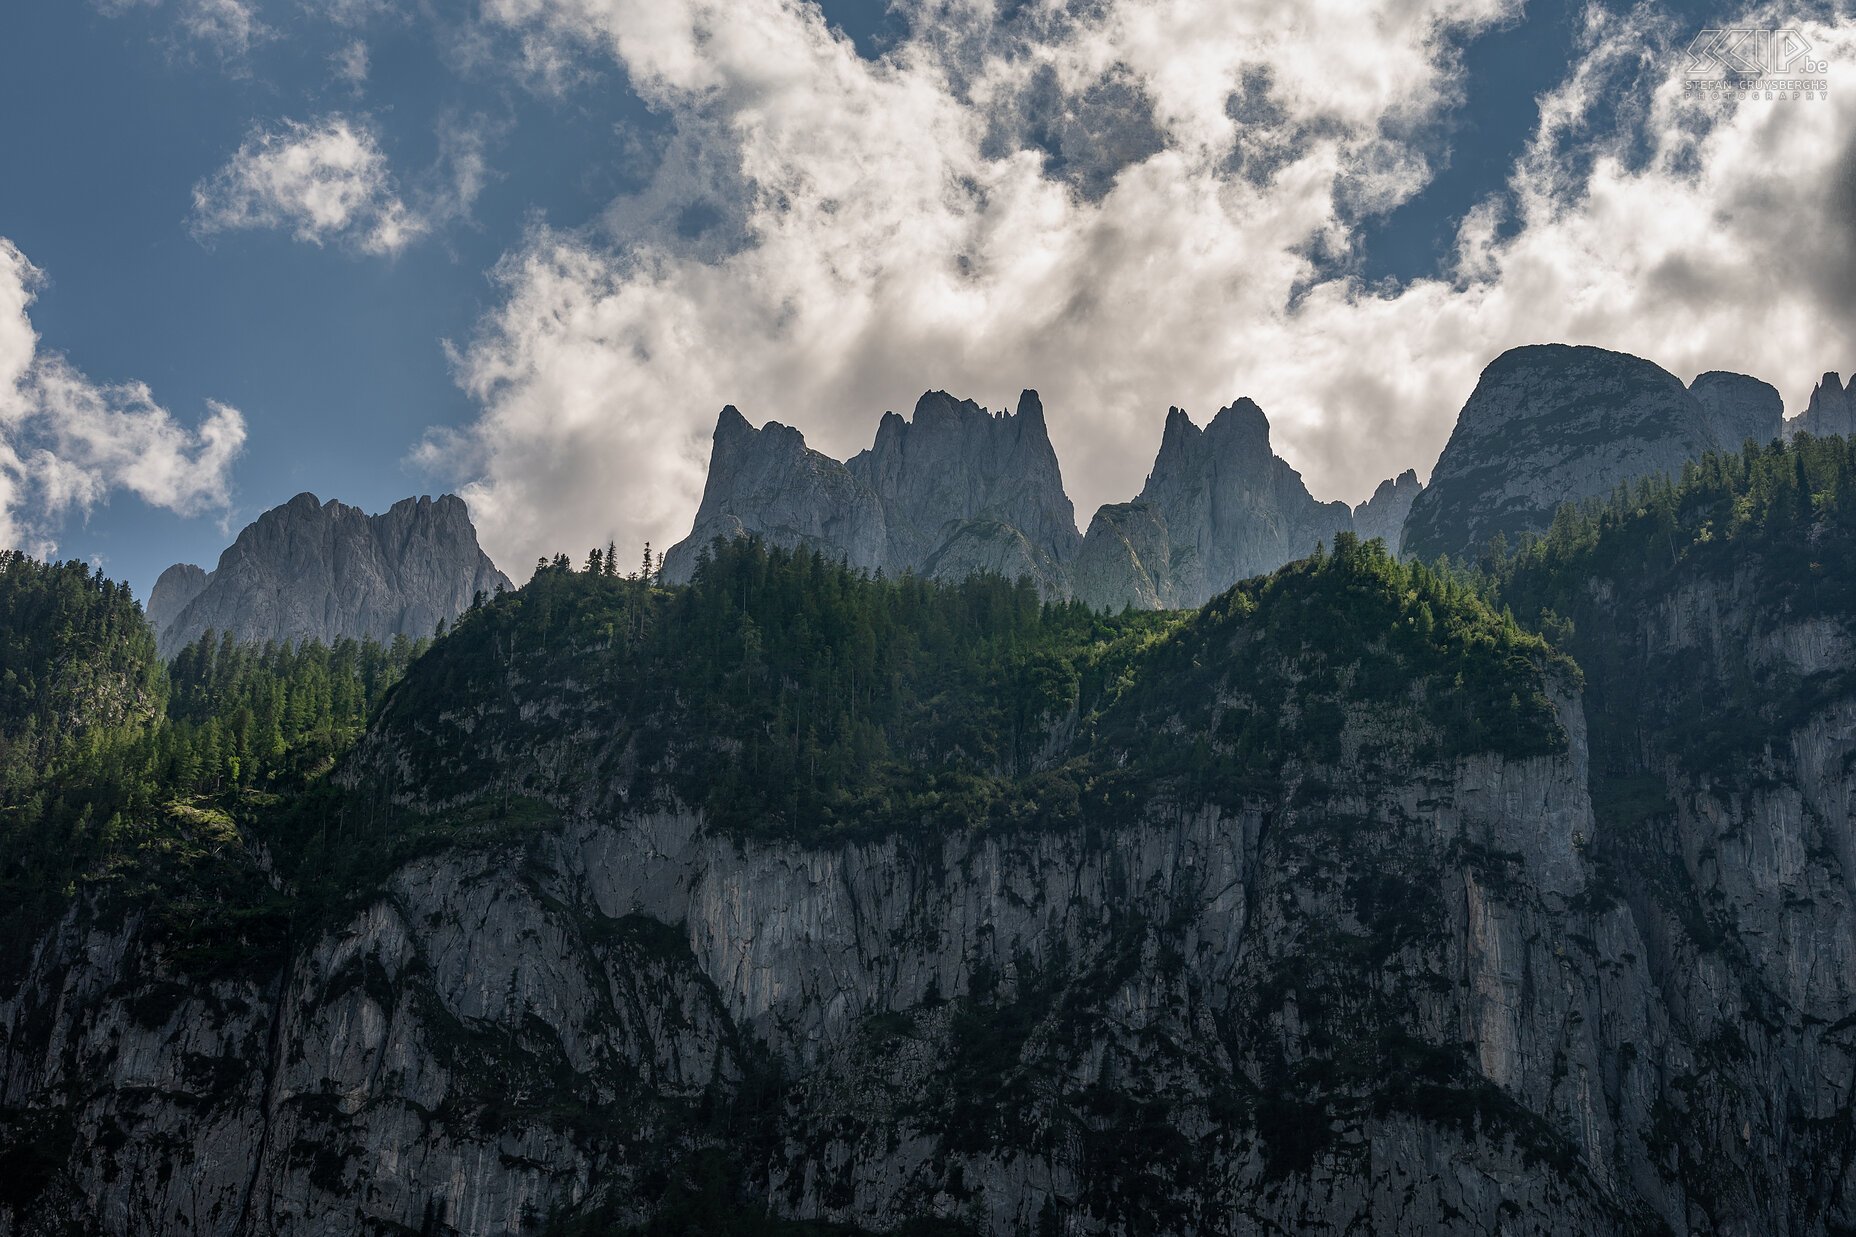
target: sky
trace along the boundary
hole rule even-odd
[[[1079,517],[1139,490],[1170,404],[1203,421],[1242,395],[1256,399],[1317,497],[1357,500],[1404,467],[1427,474],[1482,366],[1507,347],[1546,341],[1595,344],[1645,355],[1687,380],[1705,369],[1739,369],[1774,382],[1795,414],[1820,374],[1856,365],[1856,19],[1830,5],[1585,4],[1556,0],[479,0],[15,0],[0,18],[0,542],[93,562],[143,593],[169,562],[212,563],[241,525],[302,489],[378,511],[410,493],[463,493],[491,556],[520,579],[537,554],[674,541],[689,531],[719,408],[794,425],[839,459],[869,444],[880,413],[942,388],[996,408],[1037,387]],[[1687,50],[1706,28],[1794,29],[1830,92],[1725,100],[1692,84],[1714,74]]]

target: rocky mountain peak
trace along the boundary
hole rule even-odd
[[[1813,391],[1806,410],[1785,427],[1788,434],[1808,433],[1819,437],[1856,435],[1856,373],[1852,374],[1851,384],[1846,388],[1837,372],[1826,372]]]
[[[692,533],[665,553],[663,575],[672,583],[689,580],[702,550],[718,537],[726,539],[752,534],[789,549],[804,546],[870,571],[883,567],[885,516],[878,498],[840,462],[808,447],[802,431],[773,421],[756,430],[734,405],[727,405],[718,418],[708,475]]]
[[[892,570],[928,571],[937,551],[951,542],[959,525],[974,521],[1009,526],[1021,533],[1032,552],[1059,568],[1073,557],[1080,543],[1073,507],[1063,487],[1061,472],[1036,391],[1026,390],[1014,413],[993,413],[971,400],[960,400],[941,390],[923,394],[908,421],[890,412],[881,419],[873,446],[847,462],[848,471],[881,499],[887,519],[887,561]]]
[[[1716,448],[1725,451],[1737,451],[1748,440],[1764,444],[1780,437],[1783,425],[1783,401],[1778,391],[1769,384],[1751,376],[1725,371],[1709,371],[1698,376],[1687,388],[1701,406],[1708,435]]]
[[[1354,508],[1353,515],[1354,532],[1363,540],[1381,539],[1391,553],[1398,554],[1401,547],[1403,526],[1413,503],[1422,487],[1414,470],[1408,469],[1396,477],[1380,483],[1371,497]]]
[[[1118,514],[1110,524],[1127,531],[1130,518],[1139,521],[1142,534],[1132,542],[1151,541],[1155,524],[1164,529],[1171,549],[1161,574],[1151,551],[1141,555],[1142,567],[1166,606],[1197,606],[1240,579],[1265,572],[1312,551],[1316,544],[1351,526],[1351,514],[1344,503],[1319,504],[1304,487],[1299,473],[1271,450],[1268,418],[1254,401],[1243,397],[1222,408],[1205,428],[1199,429],[1183,409],[1169,408],[1154,466],[1135,505],[1145,511]],[[1147,591],[1138,576],[1132,576],[1128,591],[1137,596]]]
[[[163,571],[151,590],[145,610],[145,617],[158,634],[165,628],[207,587],[211,574],[195,564],[174,564]]]
[[[378,515],[306,492],[262,514],[239,534],[210,574],[182,564],[165,572],[151,595],[149,610],[163,655],[171,655],[207,631],[228,632],[247,642],[316,640],[327,643],[345,637],[390,640],[396,635],[425,636],[469,606],[475,594],[510,585],[478,545],[465,502],[453,495],[404,499]]]
[[[1594,347],[1547,344],[1514,348],[1489,363],[1461,412],[1429,483],[1416,497],[1404,529],[1403,549],[1423,556],[1476,554],[1499,532],[1511,540],[1524,532],[1545,530],[1561,503],[1610,494],[1618,484],[1656,473],[1673,473],[1714,445],[1707,416],[1700,401],[1671,373],[1642,358]]]

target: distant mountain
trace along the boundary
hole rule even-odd
[[[785,548],[807,547],[871,572],[887,564],[886,514],[879,499],[840,462],[807,447],[801,431],[773,421],[755,430],[732,404],[718,418],[705,488],[691,534],[664,553],[663,574],[667,581],[682,583],[691,578],[699,552],[717,537],[728,539],[753,534]]]
[[[773,421],[756,431],[732,405],[718,419],[708,477],[692,533],[665,553],[664,577],[674,583],[689,580],[700,551],[715,539],[752,535],[783,547],[806,546],[865,571],[956,579],[978,571],[1033,578],[1048,597],[1069,595],[1068,565],[1081,543],[1036,392],[1024,391],[1015,414],[996,413],[935,390],[920,397],[911,420],[889,412],[881,419],[873,446],[844,464],[808,447],[801,432]]]
[[[885,413],[871,448],[842,464],[807,447],[798,431],[773,423],[755,431],[731,405],[718,421],[708,480],[691,535],[667,552],[664,577],[674,583],[689,579],[700,549],[717,538],[753,534],[781,546],[808,546],[859,568],[953,580],[981,571],[1033,579],[1047,598],[1075,597],[1103,610],[1195,606],[1240,579],[1273,570],[1353,525],[1345,504],[1314,501],[1295,470],[1271,451],[1267,418],[1253,402],[1239,399],[1200,430],[1181,409],[1171,409],[1151,475],[1136,501],[1102,508],[1079,537],[1038,394],[1027,390],[1013,413],[996,413],[938,390],[923,395],[910,418]]]
[[[451,620],[468,607],[477,592],[490,593],[511,583],[480,548],[464,501],[453,495],[404,499],[379,516],[305,492],[262,515],[242,531],[211,573],[183,563],[162,573],[146,608],[163,656],[170,656],[209,630],[232,633],[243,642],[333,640],[344,637],[390,640],[396,635],[429,636],[440,620]]]
[[[1179,407],[1169,409],[1158,454],[1140,495],[1131,503],[1102,507],[1091,524],[1076,571],[1076,597],[1100,609],[1194,607],[1240,580],[1265,573],[1313,551],[1315,546],[1352,527],[1352,514],[1344,503],[1320,503],[1309,494],[1298,472],[1272,451],[1267,418],[1254,402],[1243,398],[1222,409],[1203,430]]]
[[[208,585],[212,574],[194,564],[177,563],[164,570],[151,590],[145,611],[147,621],[158,632],[165,630]]]
[[[1778,391],[1769,384],[1751,376],[1723,371],[1711,371],[1699,375],[1687,388],[1701,407],[1705,427],[1714,446],[1719,450],[1738,451],[1747,440],[1765,444],[1780,438],[1783,428],[1783,401]]]
[[[892,412],[881,418],[873,447],[853,457],[845,467],[877,496],[886,514],[887,569],[955,579],[980,569],[1034,577],[1048,594],[1067,593],[1067,568],[1080,546],[1073,505],[1066,494],[1037,392],[1025,390],[1014,413],[993,413],[970,400],[958,400],[942,390],[922,395],[909,421]]]
[[[1784,427],[1788,435],[1807,433],[1820,437],[1833,436],[1856,436],[1856,374],[1852,375],[1851,387],[1845,388],[1838,373],[1826,372],[1813,392],[1806,410]]]
[[[1381,482],[1371,497],[1352,509],[1354,532],[1363,540],[1380,539],[1394,555],[1400,553],[1403,527],[1413,503],[1422,488],[1415,471],[1409,469],[1394,478]]]
[[[1477,554],[1499,532],[1511,541],[1524,532],[1545,530],[1561,503],[1609,495],[1618,484],[1658,473],[1674,473],[1715,444],[1715,432],[1703,403],[1666,370],[1642,358],[1598,348],[1550,344],[1515,348],[1500,355],[1483,371],[1426,486],[1415,499],[1404,528],[1402,551],[1424,557]],[[1745,410],[1738,409],[1713,424],[1737,423]]]

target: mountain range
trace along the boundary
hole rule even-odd
[[[198,644],[165,661],[130,593],[77,563],[0,562],[0,1233],[230,1237],[995,1234],[1844,1234],[1856,1217],[1856,444],[1805,436],[1705,459],[1570,514],[1472,572],[1398,558],[1352,534],[1185,611],[1045,606],[1029,578],[876,576],[814,547],[724,538],[685,585],[544,564],[522,588],[474,601],[431,646]],[[1687,407],[1657,376],[1632,369],[1633,442]],[[1477,500],[1429,527],[1507,528],[1516,505]],[[883,507],[878,554],[940,552]],[[912,481],[818,467],[908,511]],[[1217,504],[1231,478],[1211,469],[1163,518]],[[1028,525],[1052,509],[1045,493],[1006,509]],[[980,521],[999,491],[952,488]],[[987,433],[1024,445],[1025,411]],[[1562,422],[1558,403],[1531,399],[1526,415]],[[1258,432],[1242,407],[1220,435]]]
[[[1841,433],[1850,400],[1829,374],[1806,412],[1786,427],[1777,390],[1754,378],[1717,370],[1687,385],[1649,361],[1600,348],[1541,345],[1512,349],[1487,366],[1426,486],[1411,469],[1385,482],[1359,507],[1314,499],[1297,471],[1273,451],[1267,415],[1250,399],[1237,399],[1200,428],[1182,408],[1169,409],[1151,472],[1134,500],[1100,507],[1079,539],[1040,399],[1027,390],[1013,413],[995,413],[942,392],[924,394],[909,420],[886,412],[871,448],[843,464],[807,447],[799,431],[773,422],[757,430],[731,405],[718,421],[708,478],[693,530],[665,556],[666,579],[687,582],[700,554],[716,538],[751,534],[785,547],[806,546],[865,571],[953,580],[979,570],[1032,579],[1046,599],[1075,598],[1101,610],[1191,608],[1244,579],[1295,561],[1344,531],[1381,539],[1393,551],[1475,558],[1498,532],[1507,540],[1545,531],[1560,503],[1607,498],[1619,484],[1679,470],[1707,452],[1772,441],[1785,432]]]
[[[210,631],[252,643],[313,641],[328,644],[344,638],[389,641],[396,635],[423,638],[463,612],[476,596],[512,586],[480,548],[464,502],[454,495],[404,499],[379,516],[304,492],[245,527],[211,572],[187,563],[165,569],[151,590],[146,611],[163,655],[170,656]]]
[[[1606,498],[1621,484],[1679,470],[1705,453],[1800,433],[1842,434],[1855,427],[1852,398],[1834,373],[1825,375],[1803,413],[1786,423],[1777,390],[1753,377],[1712,370],[1687,385],[1649,361],[1599,348],[1541,345],[1512,349],[1486,367],[1426,485],[1408,468],[1354,508],[1313,498],[1296,470],[1273,451],[1267,417],[1253,401],[1239,398],[1200,428],[1182,408],[1169,408],[1154,463],[1138,496],[1097,509],[1080,535],[1037,392],[1026,390],[1012,412],[993,412],[939,390],[923,395],[908,418],[885,412],[870,448],[841,463],[807,446],[801,431],[772,421],[757,429],[732,405],[718,417],[705,489],[690,533],[662,556],[665,581],[686,583],[714,540],[753,535],[779,547],[807,547],[861,571],[956,581],[979,571],[1032,580],[1045,599],[1075,599],[1102,611],[1194,608],[1237,582],[1299,559],[1344,531],[1382,540],[1391,552],[1475,559],[1498,533],[1507,543],[1546,529],[1560,504]],[[428,636],[483,593],[511,584],[480,549],[465,506],[456,496],[402,501],[378,517],[304,493],[245,528],[213,571],[177,563],[156,581],[146,608],[166,656],[212,630],[253,642]]]

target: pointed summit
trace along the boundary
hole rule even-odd
[[[704,491],[691,534],[664,554],[663,576],[669,582],[686,582],[693,573],[699,553],[718,537],[731,538],[752,534],[785,548],[805,546],[872,572],[882,564],[884,517],[876,498],[837,461],[808,447],[800,430],[773,421],[756,430],[732,404],[721,410]]]
[[[1834,436],[1856,436],[1856,372],[1849,387],[1845,388],[1838,372],[1826,372],[1813,392],[1806,410],[1784,427],[1787,436],[1806,433],[1819,437]]]
[[[930,571],[950,561],[944,552],[961,526],[974,522],[1007,527],[1023,537],[1023,549],[1013,540],[1008,551],[999,543],[999,570],[1005,571],[1027,553],[1038,566],[1036,574],[1048,595],[1067,593],[1064,568],[1080,544],[1072,505],[1063,488],[1061,474],[1036,391],[1023,392],[1016,413],[997,416],[975,403],[937,390],[922,395],[909,422],[889,413],[882,418],[873,446],[847,462],[849,471],[881,499],[888,521],[887,561],[892,570]]]
[[[1103,527],[1133,545],[1161,603],[1170,607],[1197,606],[1239,580],[1269,571],[1312,551],[1316,544],[1351,526],[1351,514],[1343,503],[1318,503],[1303,485],[1300,474],[1271,450],[1267,416],[1253,400],[1241,398],[1222,408],[1202,431],[1180,407],[1169,408],[1152,471],[1132,509],[1118,512]],[[1170,544],[1163,566],[1152,548],[1155,527],[1162,529]],[[1128,595],[1131,603],[1150,591],[1140,584]],[[1097,600],[1105,593],[1105,585],[1091,584]],[[1130,534],[1133,520],[1140,527],[1138,538]]]
[[[1354,532],[1363,540],[1380,539],[1393,555],[1401,551],[1403,525],[1408,517],[1411,506],[1422,487],[1414,470],[1408,469],[1395,478],[1382,481],[1369,499],[1355,507],[1353,514]]]

